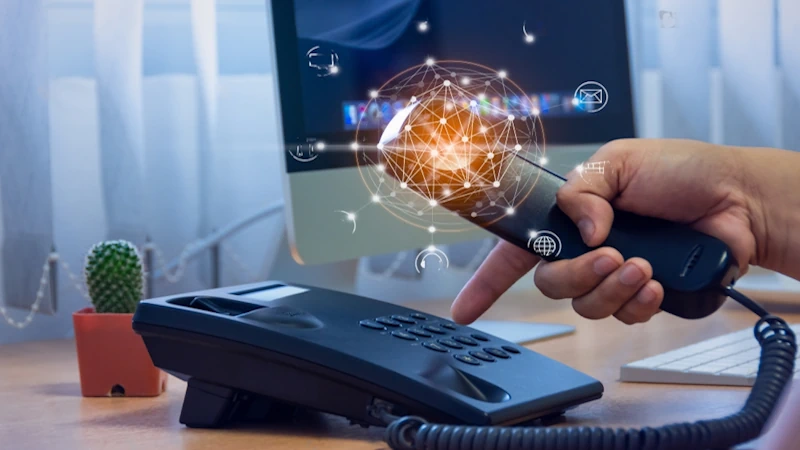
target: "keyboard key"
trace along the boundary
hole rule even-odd
[[[481,365],[481,362],[477,359],[469,355],[459,354],[457,354],[453,356],[458,360],[465,363],[472,365]]]
[[[381,324],[371,320],[363,320],[359,322],[360,325],[369,328],[379,330],[386,330],[386,327],[382,325]]]
[[[423,345],[424,347],[438,352],[442,352],[445,353],[450,351],[445,347],[437,343],[433,342],[424,342]]]

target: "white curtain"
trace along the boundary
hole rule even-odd
[[[89,304],[61,263],[80,279],[85,252],[99,240],[123,238],[142,246],[149,236],[167,261],[177,257],[187,244],[282,199],[280,154],[276,152],[279,135],[273,125],[277,111],[273,91],[264,0],[4,0],[0,2],[0,242],[3,258],[0,262],[0,304],[16,322],[25,318],[36,296],[43,265],[53,245],[59,256],[57,312],[47,311],[47,300],[27,328],[9,327],[0,315],[0,343],[68,337],[72,334],[71,313]],[[263,279],[269,271],[284,231],[282,213],[253,225],[226,242],[222,251],[222,283],[231,284]],[[156,296],[208,287],[211,280],[207,254],[188,264],[181,276],[159,279],[154,288]]]

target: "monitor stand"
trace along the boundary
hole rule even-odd
[[[570,334],[575,331],[575,327],[570,325],[532,322],[523,322],[499,320],[478,320],[469,325],[469,326],[480,331],[520,345],[531,343]]]

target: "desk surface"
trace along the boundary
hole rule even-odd
[[[186,383],[170,377],[167,393],[157,398],[81,398],[74,341],[47,341],[0,346],[0,441],[17,450],[51,448],[68,449],[124,449],[135,448],[211,450],[267,448],[274,449],[388,449],[382,440],[382,429],[351,426],[343,419],[315,414],[296,418],[292,423],[267,425],[234,430],[205,430],[187,429],[178,422]],[[661,312],[647,324],[627,326],[613,319],[594,321],[583,319],[572,311],[568,301],[560,302],[516,294],[506,297],[488,312],[484,318],[566,323],[578,326],[576,334],[527,345],[531,349],[567,364],[600,380],[606,388],[604,397],[569,412],[564,423],[600,426],[655,426],[678,421],[720,417],[739,410],[749,392],[749,388],[631,384],[618,382],[619,367],[626,363],[701,340],[755,325],[756,319],[753,314],[734,305],[727,306],[719,313],[698,321],[686,321]],[[448,304],[443,303],[408,303],[411,307],[447,317]],[[800,313],[782,314],[786,321],[800,322]]]

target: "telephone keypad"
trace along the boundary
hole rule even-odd
[[[453,353],[456,359],[466,364],[479,366],[483,363],[491,363],[496,362],[500,359],[510,359],[512,354],[520,354],[521,350],[509,345],[504,345],[500,348],[492,347],[479,348],[492,341],[490,337],[480,333],[472,333],[468,335],[455,335],[452,331],[459,330],[457,326],[451,323],[432,319],[419,313],[412,313],[407,315],[398,314],[389,316],[363,320],[359,322],[361,326],[372,329],[384,331],[389,327],[397,328],[391,332],[392,336],[409,341],[422,341],[422,346],[430,350],[447,354],[451,349],[462,350],[469,353]],[[418,321],[429,321],[427,325],[418,324]],[[464,350],[466,346],[476,348],[473,350]],[[428,340],[424,338],[438,338],[435,340]]]

